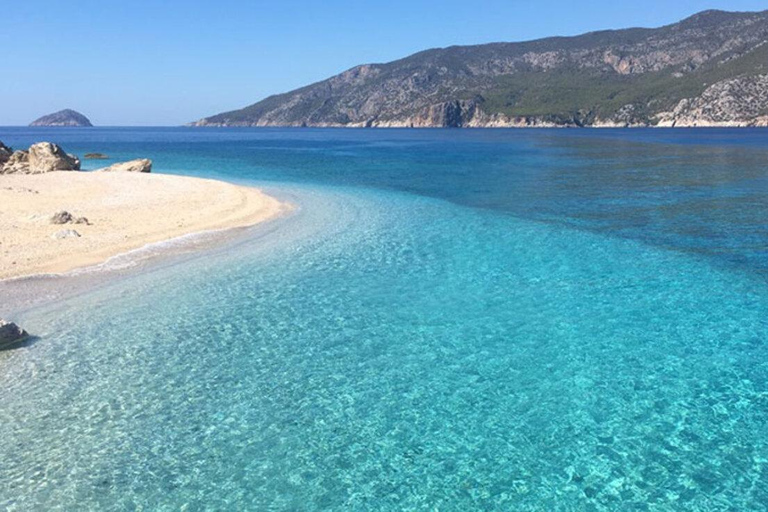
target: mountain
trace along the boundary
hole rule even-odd
[[[64,126],[69,127],[89,127],[93,126],[88,118],[80,113],[70,109],[67,109],[41,117],[30,124],[29,126],[39,126],[60,127]]]
[[[595,32],[573,37],[556,37],[520,43],[498,43],[430,49],[390,63],[361,65],[323,81],[286,93],[272,96],[243,109],[215,115],[196,122],[191,126],[501,127],[512,126],[767,126],[768,118],[768,12],[727,12],[710,10],[700,13],[675,24],[653,29],[635,28]]]

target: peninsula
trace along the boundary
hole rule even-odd
[[[520,43],[499,43],[430,49],[390,63],[361,65],[323,81],[265,99],[245,108],[212,116],[190,124],[194,126],[463,127],[531,127],[584,126],[607,127],[648,126],[768,126],[768,12],[704,11],[678,23],[654,29],[636,28],[595,32],[575,37],[556,37]]]

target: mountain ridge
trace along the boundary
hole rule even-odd
[[[558,36],[523,42],[503,42],[429,49],[388,63],[359,65],[329,78],[285,93],[274,95],[242,109],[219,114],[196,121],[191,126],[332,126],[355,127],[487,127],[586,126],[768,126],[768,108],[765,91],[768,73],[768,12],[734,12],[708,10],[659,28],[635,28],[595,31],[576,36]]]

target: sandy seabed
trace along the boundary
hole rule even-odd
[[[64,171],[37,175],[0,175],[0,279],[47,273],[59,273],[100,263],[116,255],[150,244],[193,233],[249,226],[273,218],[290,210],[291,206],[263,193],[258,189],[214,180],[172,175],[137,173],[102,173]],[[53,224],[50,217],[62,210],[71,213],[73,217],[86,217],[88,224]],[[59,231],[73,229],[80,235],[57,239],[53,236]]]

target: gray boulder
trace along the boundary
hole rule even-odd
[[[66,224],[74,221],[72,214],[66,211],[60,211],[51,216],[50,222],[53,224]]]
[[[117,163],[105,168],[99,169],[96,171],[101,172],[151,172],[152,162],[150,159],[136,159],[127,162]]]
[[[50,219],[50,223],[60,225],[69,223],[90,225],[90,223],[86,217],[75,217],[69,212],[62,210],[52,215]]]
[[[0,348],[8,346],[22,341],[29,336],[27,332],[14,323],[0,319]]]

